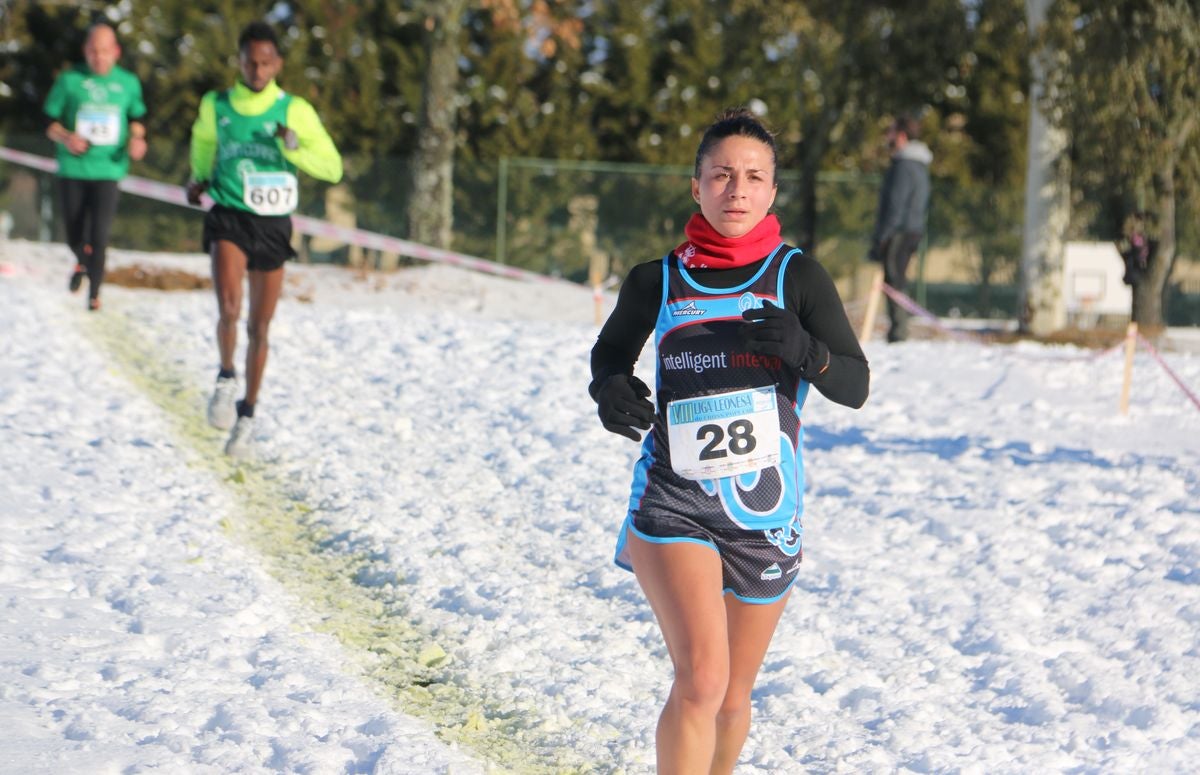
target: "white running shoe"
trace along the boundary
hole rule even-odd
[[[222,378],[218,377],[213,394],[208,405],[207,416],[210,425],[221,430],[228,430],[232,428],[237,418],[236,405],[237,380],[233,377],[229,378]]]
[[[236,420],[229,438],[225,447],[225,454],[239,458],[247,456],[251,443],[251,437],[253,433],[254,418],[240,415]]]

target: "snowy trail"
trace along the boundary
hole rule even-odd
[[[265,574],[255,553],[227,539],[220,523],[238,510],[221,484],[188,460],[194,456],[177,442],[158,409],[106,365],[111,359],[83,332],[92,323],[78,305],[21,283],[0,282],[4,337],[0,424],[8,453],[0,470],[3,534],[0,564],[0,714],[12,721],[0,750],[0,772],[115,772],[136,765],[188,772],[279,771],[337,771],[362,762],[388,772],[483,772],[482,766],[438,743],[427,726],[397,714],[344,669],[341,650],[331,637],[315,633],[301,608]]]
[[[191,404],[197,421],[215,369],[209,294],[107,290],[104,326],[96,326],[59,287],[62,247],[28,246],[19,275],[0,279],[5,337],[0,428],[6,440],[0,489],[7,529],[0,545],[0,717],[21,726],[12,750],[31,761],[148,766],[161,762],[249,771],[477,772],[483,766],[431,737],[468,726],[484,749],[498,732],[542,771],[649,772],[654,720],[670,680],[665,648],[633,578],[610,564],[636,446],[600,430],[586,392],[591,302],[448,271],[411,270],[360,288],[335,271],[295,266],[293,297],[277,313],[257,438],[257,469],[271,492],[302,507],[316,541],[278,542],[305,554],[293,576],[347,557],[358,589],[386,593],[420,645],[444,648],[449,658],[432,666],[461,707],[384,699],[369,671],[378,638],[354,611],[328,636],[329,607],[355,596],[293,585],[259,536],[220,527],[245,509],[202,451],[220,440],[180,420]],[[1130,418],[1115,415],[1121,358],[1046,347],[913,342],[897,347],[871,346],[872,398],[859,413],[812,396],[805,413],[808,479],[804,568],[753,695],[757,717],[738,772],[1194,772],[1200,751],[1200,670],[1200,416],[1143,355]],[[137,384],[104,365],[134,358],[119,342],[133,340],[158,363],[157,387]],[[1200,357],[1171,354],[1173,368],[1191,385],[1200,385]],[[470,756],[504,762],[511,753],[475,749]],[[102,398],[76,406],[76,387]],[[203,258],[153,257],[202,267]]]

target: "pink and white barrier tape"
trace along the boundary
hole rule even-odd
[[[0,159],[20,164],[47,172],[54,173],[57,169],[57,162],[52,159],[6,148],[0,146]]]
[[[936,315],[918,304],[907,295],[885,283],[881,283],[881,287],[884,293],[899,305],[911,313],[929,321],[933,327],[951,337],[963,342],[981,342],[985,341],[982,337],[966,334],[952,329],[944,325]]]
[[[1136,337],[1147,349],[1157,362],[1198,409],[1200,409],[1200,398],[1197,397],[1170,368],[1162,357],[1149,341],[1139,332]]]
[[[472,270],[525,281],[554,284],[564,284],[579,288],[576,283],[472,256],[356,228],[340,226],[315,218],[299,215],[292,215],[293,226],[299,233],[341,240],[348,244],[428,261],[448,264]],[[118,183],[121,190],[151,199],[194,209],[205,209],[213,203],[207,196],[203,197],[204,208],[195,208],[187,202],[185,188],[135,176],[128,176]],[[53,159],[11,149],[0,147],[0,159],[50,173],[57,172],[57,162]]]
[[[933,327],[958,340],[988,344],[987,339],[981,336],[960,332],[945,326],[935,314],[919,305],[911,297],[883,282],[882,290],[897,303],[912,313],[929,321]],[[1079,357],[1080,360],[1092,360],[1101,358],[1119,349],[1123,345],[1119,343],[1104,350]],[[1056,356],[1054,360],[1062,360],[1066,356]]]

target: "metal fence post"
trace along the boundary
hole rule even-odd
[[[507,156],[499,159],[497,182],[497,215],[495,261],[499,264],[504,264],[506,260],[506,221],[508,162]]]

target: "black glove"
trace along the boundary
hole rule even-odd
[[[765,301],[763,308],[744,310],[743,319],[749,322],[740,325],[739,334],[748,351],[761,355],[778,357],[790,367],[800,368],[805,361],[810,346],[811,336],[803,327],[796,314]]]
[[[188,203],[197,206],[201,205],[201,195],[209,188],[209,181],[191,181],[187,184],[186,191],[186,196]]]
[[[635,441],[640,441],[640,436],[634,428],[645,430],[650,428],[655,418],[654,404],[647,400],[651,393],[650,389],[639,379],[631,375],[616,374],[607,378],[596,391],[595,398],[598,404],[598,414],[605,430],[625,436]]]
[[[295,131],[287,127],[284,124],[280,123],[276,125],[275,136],[283,141],[284,145],[287,150],[296,151],[299,147],[298,137]]]

